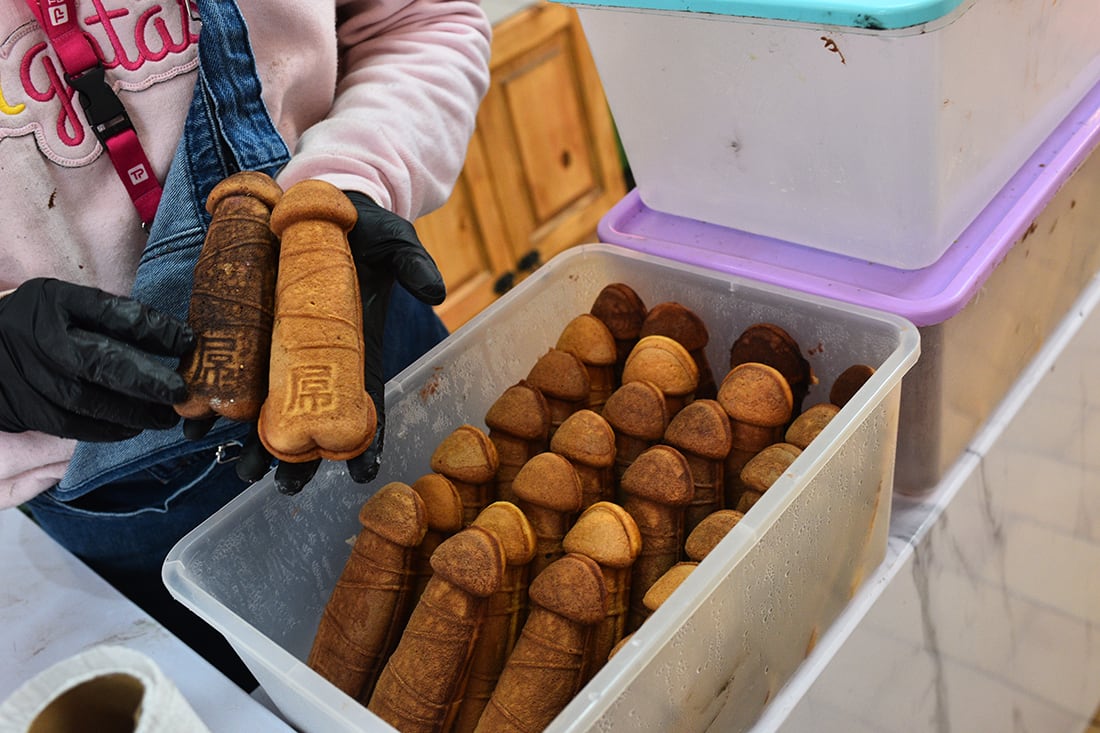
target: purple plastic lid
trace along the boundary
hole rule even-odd
[[[936,263],[919,270],[903,270],[750,233],[651,210],[642,201],[636,189],[609,210],[596,229],[600,241],[699,266],[900,315],[918,326],[936,325],[954,316],[968,303],[1003,258],[1100,141],[1100,84],[1092,89]]]

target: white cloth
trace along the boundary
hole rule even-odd
[[[36,730],[52,733],[62,733],[66,731],[111,729],[104,723],[129,715],[132,709],[135,733],[210,733],[206,727],[177,688],[152,659],[139,652],[122,646],[100,645],[58,662],[27,681],[0,705],[0,733],[25,733],[37,722]]]

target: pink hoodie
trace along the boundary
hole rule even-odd
[[[411,221],[445,202],[462,166],[479,103],[487,89],[490,25],[476,0],[237,0],[249,30],[266,106],[293,156],[277,180],[285,187],[307,178],[322,178],[345,190],[358,190]],[[56,59],[25,0],[0,0],[0,275],[0,293],[34,276],[48,276],[128,294],[145,239],[136,213],[101,146],[87,128],[77,100],[65,84]],[[159,179],[163,179],[182,129],[195,81],[197,41],[202,26],[189,0],[76,0],[81,23],[97,45],[109,79],[125,105]],[[75,443],[28,431],[22,434],[0,433],[0,508],[15,506],[59,481]]]

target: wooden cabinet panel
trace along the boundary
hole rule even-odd
[[[511,268],[512,260],[507,245],[507,239],[493,195],[480,138],[476,134],[470,143],[463,171],[447,204],[431,214],[417,220],[415,224],[421,240],[443,273],[448,292],[446,301],[435,310],[452,331],[500,296],[495,285],[499,274]]]
[[[577,124],[583,118],[583,105],[576,80],[575,55],[570,53],[567,33],[555,34],[548,44],[537,49],[539,58],[531,59],[524,57],[512,62],[500,85],[501,100],[491,100],[490,104],[503,104],[508,126],[515,134],[516,155],[532,220],[538,225],[543,224],[597,186],[598,171],[595,167],[594,141],[586,137],[587,128]]]
[[[465,166],[451,199],[438,211],[417,221],[417,228],[444,275],[450,294],[438,312],[450,328],[455,329],[538,266],[569,246],[595,240],[596,225],[605,212],[625,195],[625,183],[611,116],[575,11],[562,5],[543,3],[531,7],[494,26],[490,87],[483,102]]]
[[[535,252],[543,262],[567,247],[594,239],[598,219],[626,193],[612,122],[599,79],[574,9],[548,2],[536,6],[500,25],[496,32],[492,65],[493,81],[480,110],[479,127],[492,144],[486,147],[487,161],[496,186],[511,249],[516,260]]]

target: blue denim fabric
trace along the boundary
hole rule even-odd
[[[79,443],[66,475],[58,485],[26,504],[44,530],[244,687],[255,683],[219,635],[170,597],[159,578],[164,556],[178,540],[245,488],[231,464],[219,461],[226,447],[240,446],[249,426],[222,419],[202,441],[185,440],[181,426],[165,431],[146,431],[135,438],[117,443]],[[289,155],[262,103],[246,28],[234,1],[198,0],[203,25],[199,43],[200,69],[184,132],[164,184],[163,197],[138,269],[132,294],[140,300],[182,319],[187,317],[194,268],[210,218],[203,205],[211,188],[228,175],[239,170],[259,170],[275,176]],[[447,332],[432,310],[395,285],[385,326],[384,377],[389,379],[445,337]]]
[[[187,317],[194,269],[210,218],[204,206],[208,194],[219,181],[238,170],[255,170],[274,175],[290,156],[264,107],[244,23],[234,2],[204,2],[198,3],[203,25],[200,35],[198,79],[182,137],[165,182],[161,204],[149,233],[149,240],[141,258],[131,295],[139,300],[180,319]],[[66,502],[131,473],[191,451],[208,449],[227,440],[243,437],[244,427],[224,420],[201,441],[185,442],[181,426],[165,431],[146,431],[132,439],[112,444],[80,443],[60,484],[51,490],[55,498]]]
[[[449,332],[430,306],[423,304],[396,283],[391,294],[384,325],[383,336],[385,348],[383,354],[383,378],[388,381],[448,336]]]

